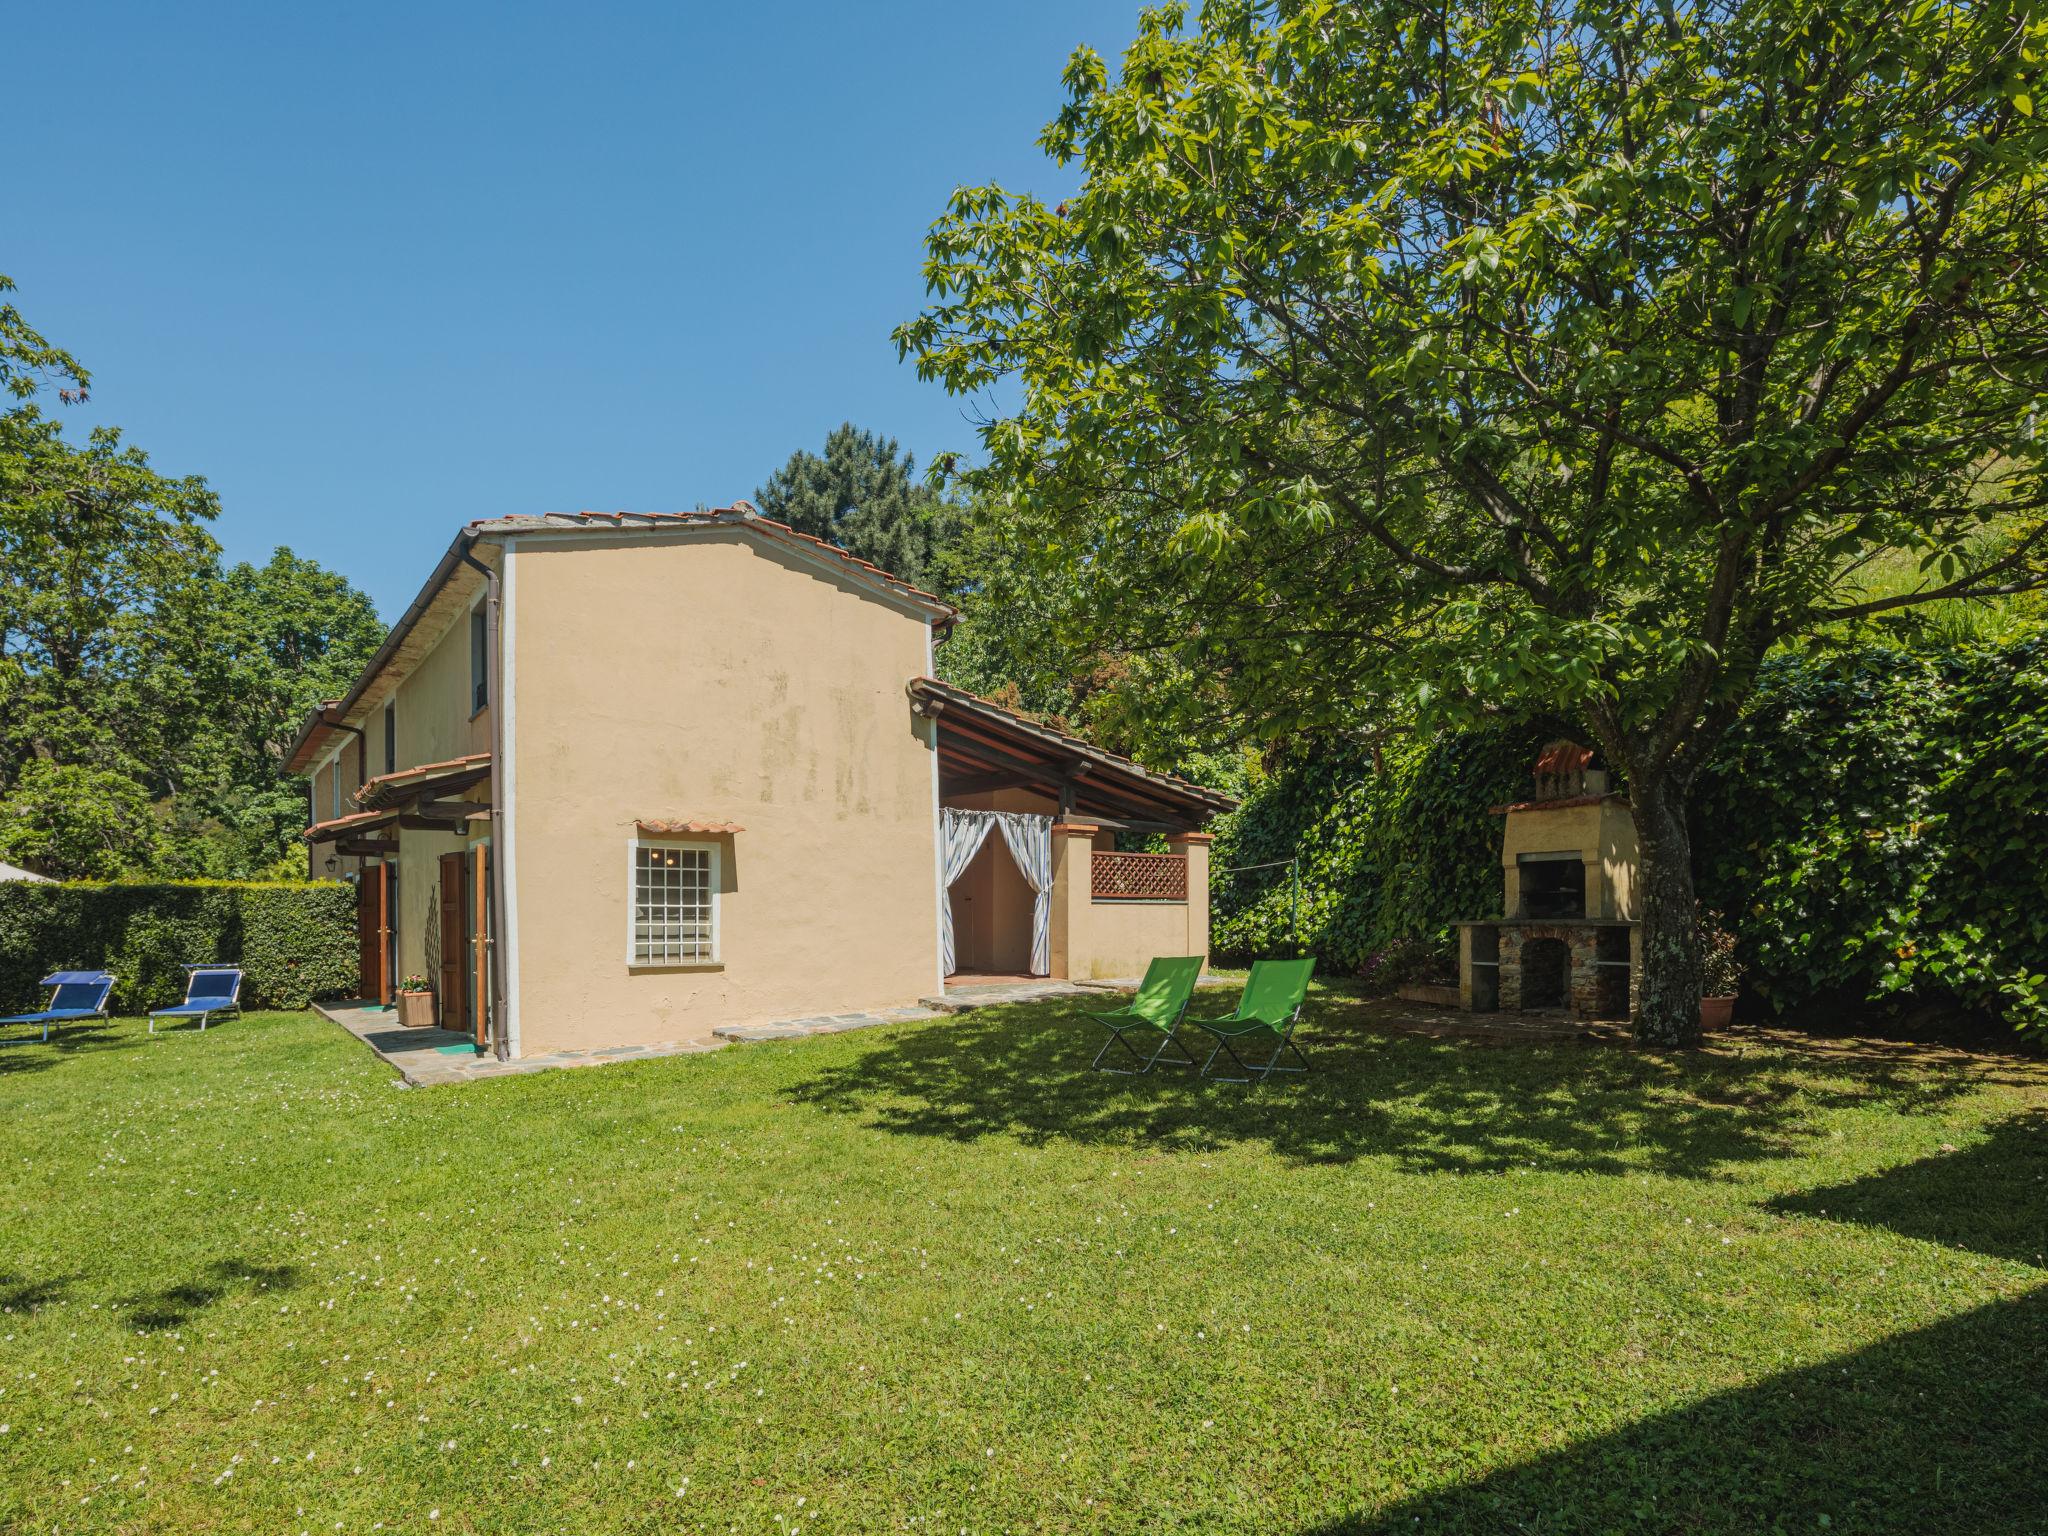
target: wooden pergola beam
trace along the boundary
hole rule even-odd
[[[1155,833],[1172,834],[1192,830],[1186,821],[1165,821],[1139,820],[1092,814],[1085,811],[1077,811],[1072,814],[1083,823],[1107,830],[1140,833]]]
[[[422,801],[411,807],[411,815],[438,820],[467,821],[477,813],[488,813],[489,805],[470,801]]]
[[[1042,773],[1005,771],[984,773],[947,780],[942,778],[943,793],[954,795],[967,795],[1012,788],[1042,787],[1054,782]]]

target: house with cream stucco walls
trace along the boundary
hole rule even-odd
[[[438,1020],[503,1057],[704,1040],[724,1026],[900,1006],[935,994],[950,976],[997,974],[1091,979],[1138,974],[1152,956],[1207,952],[1208,822],[1230,799],[1107,752],[936,679],[934,657],[958,618],[943,600],[742,504],[704,513],[511,516],[464,526],[347,695],[315,710],[294,742],[288,765],[309,782],[309,873],[356,883],[362,997],[388,1004],[401,977],[418,972],[433,982]],[[1120,851],[1118,834],[1165,834],[1165,851]]]

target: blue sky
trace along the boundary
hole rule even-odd
[[[66,420],[117,424],[167,472],[204,474],[224,499],[217,532],[230,559],[262,559],[279,543],[347,574],[393,618],[463,520],[553,509],[675,509],[747,495],[797,447],[816,447],[841,419],[895,435],[920,456],[973,444],[963,406],[898,363],[887,333],[922,303],[921,238],[955,184],[990,182],[1062,195],[1073,178],[1035,152],[1036,133],[1058,108],[1063,61],[1083,41],[1114,57],[1135,29],[1137,7],[1112,0],[780,5],[115,5],[69,0],[9,14],[8,188],[0,256],[24,315],[93,371],[93,400]]]

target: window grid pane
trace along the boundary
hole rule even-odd
[[[642,847],[635,851],[633,959],[645,963],[677,963],[707,961],[714,957],[710,850]]]

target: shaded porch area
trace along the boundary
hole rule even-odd
[[[491,850],[492,758],[481,753],[397,770],[367,779],[350,797],[357,809],[304,829],[316,868],[323,858],[330,875],[341,860],[357,861],[356,869],[340,875],[357,886],[358,998],[396,1024],[395,1004],[403,977],[418,974],[429,982],[435,1024],[480,1050],[498,1045],[496,994],[491,962],[496,909]]]
[[[949,988],[1012,977],[1088,982],[1136,976],[1153,957],[1208,952],[1208,820],[1236,804],[1231,798],[1175,776],[1163,774],[949,684],[923,677],[908,685],[913,711],[936,725],[944,885],[944,958]]]

